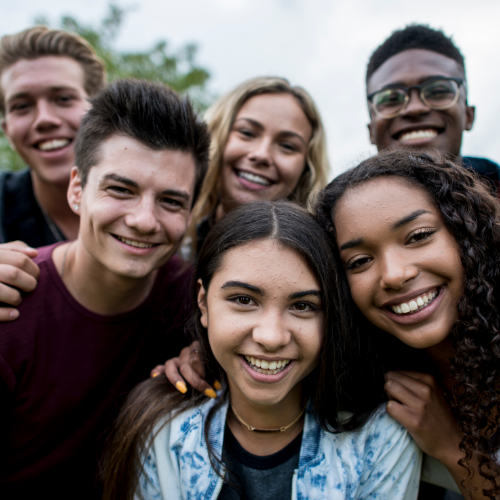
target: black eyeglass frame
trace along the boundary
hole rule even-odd
[[[408,87],[400,85],[389,85],[384,88],[367,95],[367,99],[370,103],[373,110],[377,116],[387,119],[391,119],[402,113],[408,106],[410,99],[410,93],[413,89],[417,89],[419,92],[419,98],[425,105],[434,110],[445,110],[450,108],[456,104],[460,96],[460,87],[464,84],[465,80],[461,78],[453,77],[441,77],[434,77],[427,80],[421,84]],[[429,84],[439,80],[454,81],[458,86],[457,94],[451,103],[442,107],[437,107],[429,104],[425,99],[422,92],[422,89]],[[381,114],[376,108],[373,102],[374,95],[389,89],[399,89],[405,91],[405,101],[400,109],[395,113],[388,115]]]

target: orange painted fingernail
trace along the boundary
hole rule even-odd
[[[210,398],[215,399],[217,396],[216,392],[213,389],[209,388],[204,391],[204,393],[205,395]]]
[[[184,394],[187,392],[187,388],[183,381],[179,381],[177,382],[176,382],[175,386],[180,393]]]
[[[154,378],[158,376],[159,374],[160,373],[156,372],[152,374],[151,377]]]
[[[219,381],[217,380],[215,380],[213,385],[214,385],[215,390],[220,391],[222,387]]]

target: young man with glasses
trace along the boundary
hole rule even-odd
[[[379,151],[389,147],[435,148],[452,157],[464,166],[475,170],[499,190],[499,166],[488,159],[460,156],[463,132],[472,128],[476,109],[467,103],[467,88],[464,58],[452,40],[439,31],[420,25],[411,25],[394,33],[374,51],[369,61],[366,76],[368,105],[371,119],[368,125],[372,144],[376,145]]]

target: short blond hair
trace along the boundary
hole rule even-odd
[[[215,210],[219,202],[220,177],[224,150],[234,121],[243,104],[252,97],[264,94],[288,94],[295,97],[312,126],[313,132],[307,148],[305,169],[296,187],[288,198],[309,209],[312,197],[326,185],[330,169],[327,155],[326,140],[324,130],[319,112],[310,95],[301,87],[292,87],[286,79],[274,77],[259,77],[245,81],[237,87],[224,95],[211,107],[207,111],[205,116],[212,136],[211,157],[207,175],[198,200],[193,211],[193,223],[194,227]]]
[[[60,30],[55,30],[42,26],[36,26],[15,34],[3,36],[0,40],[0,76],[9,67],[21,60],[32,60],[47,56],[56,56],[72,58],[81,65],[84,71],[84,89],[89,96],[94,95],[105,86],[107,77],[104,63],[97,55],[89,43],[79,35]],[[0,85],[0,113],[5,114],[5,98]]]

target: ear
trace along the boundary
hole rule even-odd
[[[467,104],[466,109],[466,115],[465,130],[469,131],[470,130],[472,129],[475,118],[475,106],[468,106]]]
[[[67,198],[69,205],[71,209],[75,214],[80,215],[80,208],[82,197],[82,193],[83,189],[82,186],[81,177],[78,168],[74,166],[71,171],[70,178],[70,182],[68,188],[67,194]],[[78,209],[74,208],[78,205]]]
[[[197,283],[197,301],[201,314],[200,321],[203,327],[208,328],[208,312],[206,300],[206,292],[203,286],[201,279],[199,279]]]
[[[11,148],[15,151],[16,151],[16,149],[9,136],[8,131],[8,126],[7,122],[5,118],[2,118],[0,122],[0,127],[1,125],[2,130],[8,141]]]

